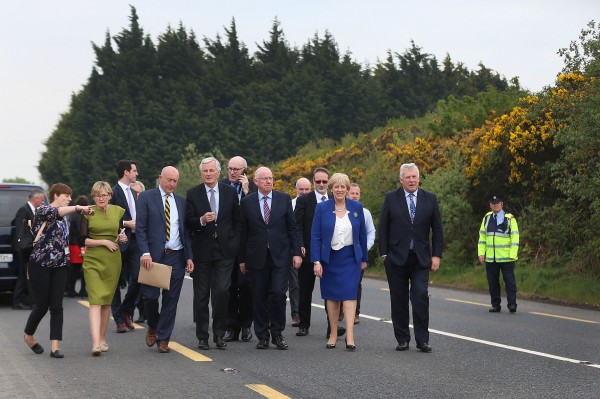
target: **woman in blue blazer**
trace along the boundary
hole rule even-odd
[[[311,260],[314,264],[314,274],[322,279],[320,284],[322,297],[326,302],[327,310],[329,315],[338,315],[342,301],[344,313],[350,315],[356,314],[357,292],[360,279],[361,270],[367,268],[367,238],[363,208],[360,202],[348,199],[346,195],[350,187],[350,181],[347,175],[340,173],[335,173],[330,177],[329,186],[334,198],[318,204],[314,216],[311,235]],[[354,318],[346,318],[346,350],[355,350],[354,335]],[[328,349],[334,348],[337,339],[338,317],[329,317],[330,329],[331,333],[326,345]]]

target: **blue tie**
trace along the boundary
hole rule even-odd
[[[414,198],[414,194],[412,193],[409,194],[410,206],[410,213],[411,223],[414,223],[414,219],[416,211],[416,206],[413,199]]]

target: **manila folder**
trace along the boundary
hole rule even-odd
[[[170,289],[170,283],[172,267],[164,264],[153,262],[152,267],[149,271],[141,265],[138,279],[138,283],[152,286],[168,290]]]

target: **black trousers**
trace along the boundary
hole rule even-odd
[[[19,274],[17,279],[13,293],[13,305],[16,305],[20,303],[28,303],[34,301],[33,291],[30,286],[29,282],[27,278],[27,265],[33,248],[29,248],[24,250],[20,250],[18,254],[20,262]]]
[[[300,319],[299,328],[310,328],[312,305],[312,296],[314,288],[316,276],[314,274],[313,263],[308,261],[303,261],[301,266],[298,270],[299,290],[299,302],[298,311]]]
[[[117,325],[124,322],[122,315],[124,312],[133,317],[135,306],[140,297],[141,285],[137,282],[140,268],[140,255],[134,233],[132,234],[128,248],[125,252],[122,252],[122,276],[125,276],[127,283],[127,291],[123,299],[121,295],[120,282],[117,286],[111,305],[111,311],[114,320]]]
[[[418,344],[429,343],[429,337],[428,327],[429,317],[429,304],[428,287],[429,273],[430,269],[420,265],[416,253],[410,252],[405,265],[395,265],[386,260],[385,267],[390,292],[392,319],[395,337],[398,343],[409,342],[411,337],[409,327],[409,298],[412,305],[412,311],[415,339]]]
[[[251,277],[252,271],[247,271],[245,275],[240,272],[238,259],[236,259],[233,266],[231,276],[231,282],[229,290],[229,296],[227,316],[227,330],[231,330],[235,333],[239,333],[242,328],[250,328],[252,324],[253,318],[252,291]]]
[[[515,262],[486,262],[486,273],[489,287],[489,291],[491,299],[491,303],[493,307],[501,307],[501,288],[499,279],[501,271],[504,280],[508,306],[516,306],[516,295],[517,293],[516,280],[514,272]]]
[[[231,283],[231,277],[235,259],[225,258],[218,245],[218,241],[214,240],[214,246],[211,256],[212,260],[208,262],[200,260],[195,263],[194,271],[192,274],[193,279],[194,301],[194,319],[196,323],[196,335],[198,339],[209,339],[209,323],[210,319],[209,306],[209,299],[212,306],[213,332],[214,338],[224,336],[227,324],[228,307],[229,299],[229,290]]]
[[[62,340],[63,318],[63,297],[67,282],[68,276],[68,267],[42,267],[38,265],[29,265],[29,278],[30,284],[35,294],[35,303],[27,321],[24,332],[28,335],[34,335],[40,322],[50,309],[50,340]]]

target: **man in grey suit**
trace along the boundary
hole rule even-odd
[[[199,349],[209,350],[209,298],[212,306],[212,315],[213,339],[218,349],[225,349],[227,345],[224,339],[227,322],[227,310],[232,271],[239,246],[239,237],[241,225],[237,192],[233,186],[218,181],[221,169],[219,161],[212,156],[201,160],[200,167],[204,182],[188,190],[186,198],[186,223],[192,237],[192,246],[195,268],[192,274],[194,291],[194,316]]]
[[[400,180],[402,188],[386,194],[380,216],[379,229],[379,250],[384,262],[390,292],[392,319],[395,337],[398,343],[396,350],[403,351],[409,348],[410,335],[409,324],[409,296],[412,303],[414,331],[417,348],[423,352],[431,352],[432,348],[429,343],[429,301],[428,290],[429,272],[438,270],[442,253],[443,241],[442,223],[436,196],[432,193],[418,188],[419,184],[419,169],[413,162],[400,166]],[[432,243],[430,249],[430,234]]]
[[[256,172],[254,181],[258,187],[258,192],[252,193],[241,201],[242,232],[239,259],[241,273],[249,271],[252,283],[253,314],[255,333],[259,341],[256,349],[269,349],[269,336],[278,349],[287,350],[288,346],[282,334],[285,328],[286,314],[286,294],[288,283],[288,269],[291,261],[297,269],[301,264],[301,236],[294,219],[290,195],[273,190],[273,174],[267,167],[259,167]]]
[[[142,255],[141,260],[141,266],[148,270],[152,269],[152,261],[172,266],[172,271],[169,290],[162,290],[162,306],[160,312],[158,303],[161,292],[159,288],[142,284],[142,296],[147,317],[148,329],[146,336],[146,344],[150,347],[158,343],[158,353],[170,353],[169,342],[174,326],[178,301],[186,272],[190,273],[194,271],[194,266],[190,239],[184,223],[185,219],[186,202],[185,198],[175,193],[179,177],[177,169],[171,166],[165,166],[159,177],[159,187],[141,193],[137,205],[137,213],[136,228],[139,250]]]

